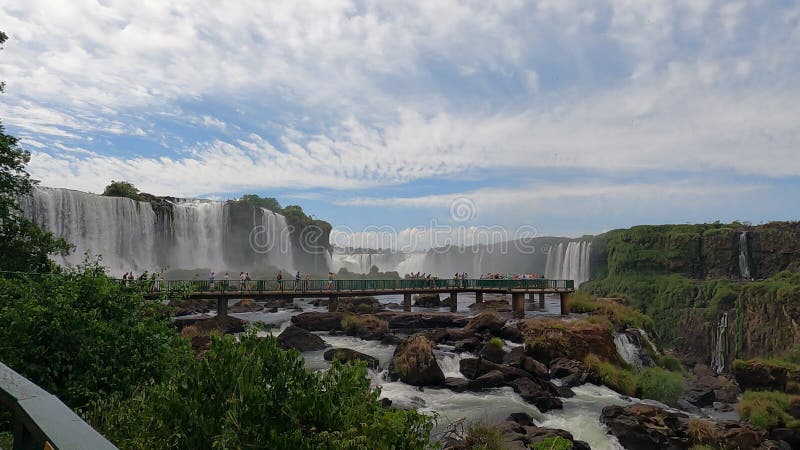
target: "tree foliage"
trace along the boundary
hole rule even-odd
[[[127,395],[138,386],[151,381],[157,381],[189,355],[188,347],[176,334],[159,303],[145,301],[140,294],[123,288],[106,276],[103,269],[95,262],[58,275],[46,274],[0,280],[0,360],[72,407],[81,407],[93,400],[117,393]]]
[[[0,270],[30,272],[49,272],[55,267],[48,257],[52,254],[65,254],[71,249],[65,240],[55,238],[52,234],[44,232],[35,224],[23,216],[18,203],[21,197],[29,194],[35,182],[24,169],[30,160],[30,153],[20,147],[18,138],[6,133],[2,122],[0,122]],[[6,41],[7,35],[0,31],[0,47]],[[0,82],[0,93],[4,90],[4,84]]]
[[[265,208],[273,212],[278,213],[282,213],[283,209],[280,204],[275,198],[271,197],[261,197],[257,195],[252,194],[248,194],[242,196],[238,201],[245,204],[252,206]]]
[[[430,447],[429,436],[434,419],[416,412],[382,408],[377,400],[379,392],[372,389],[363,364],[342,366],[336,362],[328,372],[312,372],[305,369],[297,352],[279,349],[275,337],[260,338],[250,331],[236,339],[230,336],[213,337],[211,348],[202,359],[193,360],[172,378],[138,392],[131,398],[119,395],[98,403],[89,417],[91,423],[123,449],[212,448],[348,449],[375,448],[415,449]]]
[[[116,181],[112,180],[110,184],[106,186],[102,195],[116,197],[124,197],[139,201],[143,200],[139,190],[131,183],[127,181]]]

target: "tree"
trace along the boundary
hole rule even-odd
[[[106,186],[102,195],[116,197],[124,197],[139,201],[143,200],[139,190],[131,183],[127,181],[116,181],[112,180],[110,184]]]
[[[275,198],[271,197],[261,197],[257,195],[252,194],[248,194],[242,196],[238,201],[245,204],[252,206],[265,208],[275,213],[282,213],[283,209]]]
[[[1,120],[0,123],[0,270],[32,272],[47,272],[56,268],[48,256],[55,254],[65,255],[71,249],[67,242],[41,230],[36,224],[23,216],[18,203],[19,198],[28,194],[36,183],[24,169],[30,160],[30,153],[20,147],[18,138],[6,133]],[[0,47],[7,39],[7,35],[0,31]],[[0,92],[4,91],[4,83],[0,83]]]

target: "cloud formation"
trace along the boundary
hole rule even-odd
[[[334,191],[341,205],[441,203],[464,189],[445,195],[418,186],[438,180],[478,179],[475,195],[525,199],[528,191],[498,188],[507,174],[558,172],[605,180],[601,183],[574,182],[575,196],[623,197],[643,187],[629,178],[707,179],[686,189],[720,191],[766,185],[800,177],[800,91],[796,75],[800,62],[800,4],[795,2],[655,0],[649,2],[552,0],[530,2],[444,1],[430,2],[326,1],[311,6],[290,1],[237,1],[221,6],[211,1],[123,2],[12,0],[0,6],[0,22],[11,38],[0,56],[0,72],[9,84],[0,115],[33,153],[30,171],[45,184],[98,192],[110,179],[125,179],[156,195],[223,196],[245,191],[282,191],[306,199],[310,190]],[[371,191],[394,186],[411,192],[402,196],[372,195]],[[573,192],[567,187],[537,191],[538,198]]]

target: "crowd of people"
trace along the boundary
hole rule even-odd
[[[528,273],[521,274],[513,273],[488,273],[481,276],[481,279],[512,279],[517,280],[521,279],[525,280],[530,279],[538,279],[545,278],[541,275]]]
[[[149,280],[150,284],[149,290],[153,291],[160,291],[162,282],[164,281],[164,276],[163,271],[159,272],[150,272],[146,270],[137,277],[132,271],[126,272],[122,277],[123,282],[126,286],[131,284],[136,281],[144,282]]]

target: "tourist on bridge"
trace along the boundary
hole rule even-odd
[[[301,277],[300,271],[297,271],[294,281],[294,290],[296,290],[296,291],[300,289],[300,285]]]
[[[251,287],[251,281],[252,281],[249,275],[249,273],[245,273],[245,289],[246,291],[250,291]]]
[[[146,269],[139,278],[140,281],[147,280],[148,278],[148,272]]]
[[[239,285],[240,291],[245,290],[245,277],[244,272],[240,272],[239,279]]]
[[[215,285],[215,274],[213,271],[210,273],[209,280],[209,285],[210,289],[214,289]]]
[[[333,272],[329,272],[328,275],[328,284],[327,288],[328,290],[332,290],[334,289],[334,285],[333,280],[334,274]]]
[[[279,270],[276,276],[276,279],[280,290],[283,291],[283,281],[282,272]]]

